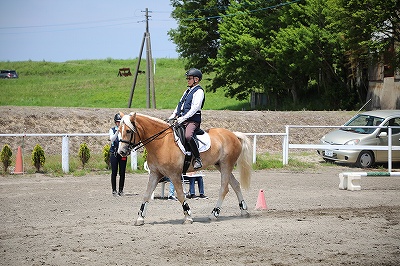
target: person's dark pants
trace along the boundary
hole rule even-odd
[[[204,187],[203,178],[200,176],[196,177],[188,177],[190,185],[189,190],[190,195],[195,195],[195,181],[199,182],[198,183],[199,194],[203,194],[204,196]]]
[[[111,153],[110,158],[111,170],[112,170],[111,174],[111,178],[112,190],[116,192],[116,180],[118,169],[119,171],[119,177],[120,175],[119,184],[119,192],[122,192],[124,187],[125,179],[125,174],[127,161],[127,157],[122,157],[122,156],[118,154],[114,155],[114,153]]]

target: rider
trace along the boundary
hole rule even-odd
[[[177,106],[172,114],[169,118],[169,120],[177,118],[177,123],[182,124],[185,128],[185,135],[186,141],[189,145],[192,153],[194,157],[193,165],[194,169],[202,168],[202,163],[198,149],[197,145],[193,137],[195,131],[200,127],[201,121],[201,110],[204,104],[205,100],[205,95],[203,90],[199,83],[202,78],[202,73],[199,69],[191,68],[185,73],[188,85],[188,88],[181,98]]]

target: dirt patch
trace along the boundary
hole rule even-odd
[[[232,191],[226,196],[218,222],[211,222],[208,218],[218,198],[220,178],[216,171],[204,171],[205,192],[209,199],[188,200],[193,214],[194,224],[182,226],[183,216],[180,202],[157,198],[160,194],[160,187],[156,188],[156,199],[150,202],[144,226],[138,227],[133,225],[140,206],[148,178],[145,174],[127,174],[125,197],[112,197],[109,174],[98,175],[51,177],[40,174],[13,176],[0,176],[0,265],[186,265],[190,264],[217,265],[394,265],[400,265],[400,177],[366,177],[361,180],[362,191],[338,190],[339,172],[349,171],[347,167],[319,165],[311,170],[263,170],[254,172],[250,189],[243,194],[250,210],[250,218],[241,218],[236,197]],[[2,106],[0,112],[2,133],[106,133],[113,124],[113,116],[119,109],[16,107]],[[352,116],[352,112],[258,112],[204,111],[203,128],[224,127],[233,131],[252,132],[285,132],[285,125],[340,125]],[[24,137],[25,150],[32,149],[39,142],[48,154],[61,154],[61,137]],[[294,132],[290,141],[294,143],[317,143],[325,130],[311,129]],[[93,152],[101,152],[102,147],[108,142],[107,137],[89,138],[71,138],[71,150],[76,153],[80,142],[86,141]],[[257,144],[259,151],[277,152],[281,151],[281,138],[259,137]],[[136,111],[161,118],[167,118],[172,110],[122,110],[126,112]],[[10,144],[15,151],[22,142],[22,137],[2,137],[0,145]],[[268,210],[254,210],[260,190],[263,189]]]
[[[338,190],[339,173],[349,169],[338,167],[323,167],[309,171],[300,172],[263,170],[254,172],[250,189],[243,194],[249,207],[250,218],[241,218],[236,197],[231,189],[223,202],[220,219],[212,223],[208,218],[217,201],[220,182],[219,173],[206,170],[204,180],[207,199],[188,199],[193,214],[194,224],[184,225],[181,203],[160,198],[160,185],[156,189],[156,199],[150,202],[144,225],[139,227],[133,225],[142,200],[142,196],[148,179],[145,174],[127,174],[125,197],[113,197],[111,193],[109,175],[99,175],[52,177],[41,175],[7,176],[0,177],[0,257],[1,265],[235,265],[400,265],[400,177],[366,177],[361,180],[362,191]],[[268,210],[255,210],[259,189],[263,189]]]

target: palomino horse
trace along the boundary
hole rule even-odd
[[[148,183],[135,225],[143,225],[147,207],[152,194],[161,178],[165,176],[169,177],[175,187],[178,199],[182,205],[185,218],[183,223],[192,223],[191,211],[184,195],[181,178],[185,155],[175,142],[172,126],[165,122],[159,119],[141,114],[132,113],[124,116],[121,112],[122,119],[119,129],[121,133],[121,138],[119,146],[118,153],[123,156],[127,156],[131,150],[140,147],[144,145],[148,153],[147,160],[150,174]],[[219,198],[214,209],[212,211],[210,219],[217,219],[224,199],[228,191],[228,184],[231,185],[237,196],[242,216],[249,216],[246,203],[243,198],[240,186],[244,188],[249,188],[252,165],[251,164],[251,152],[249,139],[242,133],[236,132],[234,133],[226,129],[220,128],[212,128],[207,131],[210,136],[211,142],[211,147],[206,151],[201,153],[203,168],[213,164],[221,172],[221,186],[219,192]],[[240,184],[236,179],[232,173],[236,163],[240,174]],[[194,171],[191,165],[188,171]]]

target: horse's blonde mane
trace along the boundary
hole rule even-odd
[[[136,114],[150,119],[156,122],[166,124],[166,122],[164,120],[154,117],[140,113],[136,113]]]

